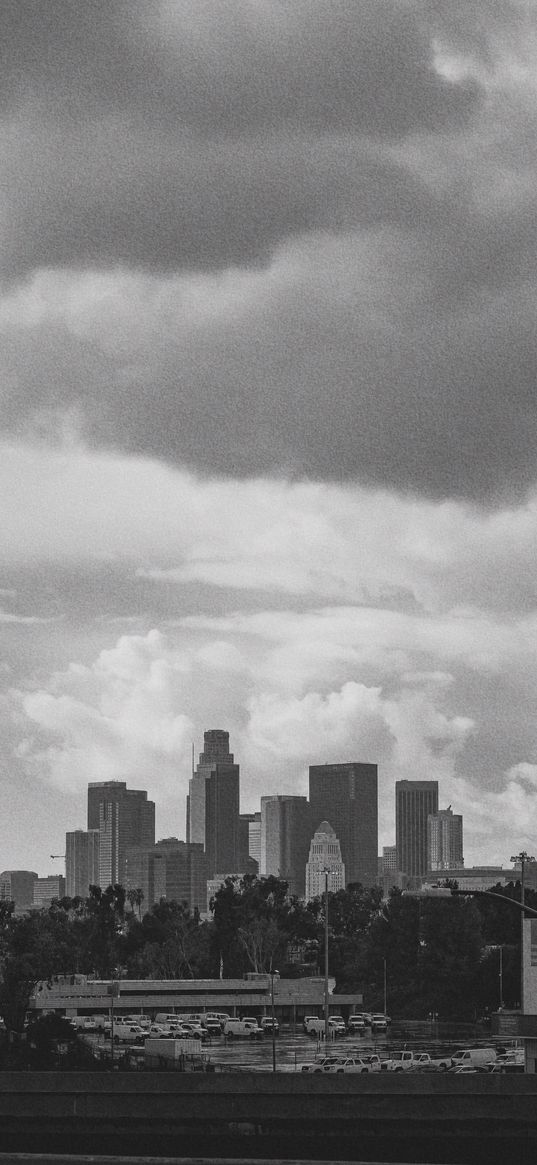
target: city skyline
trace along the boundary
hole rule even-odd
[[[438,781],[443,801],[463,816],[466,861],[508,864],[510,852],[534,852],[537,829],[537,533],[536,256],[537,168],[532,148],[537,62],[537,8],[521,2],[444,4],[408,0],[113,0],[105,2],[8,0],[0,6],[4,60],[0,274],[0,641],[0,769],[5,795],[0,823],[2,867],[51,870],[48,854],[63,852],[65,833],[83,826],[87,782],[117,779],[145,789],[157,808],[157,836],[185,836],[184,805],[196,747],[207,724],[225,724],[241,766],[243,813],[257,811],[261,795],[307,796],[309,767],[359,758],[379,767],[379,847],[393,842],[393,790],[397,780]]]

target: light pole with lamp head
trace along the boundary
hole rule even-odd
[[[525,909],[525,868],[527,863],[534,863],[536,859],[525,851],[522,851],[510,859],[513,863],[520,864],[521,870],[521,897],[520,901],[521,907],[521,948],[520,952],[521,966],[520,1003],[521,1014],[524,1014],[525,1008],[524,991],[524,939],[525,933],[524,929]]]
[[[271,960],[270,972],[271,980],[271,1005],[272,1027],[272,1070],[274,1074],[276,1071],[276,1043],[275,1020],[274,995],[274,975],[280,973],[273,969]]]
[[[324,913],[325,917],[324,922],[324,1024],[325,1046],[328,1047],[329,1031],[329,985],[328,962],[329,940],[328,919],[328,878],[330,871],[327,866],[322,871],[325,879],[324,896]]]

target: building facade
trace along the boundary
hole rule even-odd
[[[129,790],[125,782],[111,781],[88,784],[88,830],[99,829],[99,884],[102,888],[119,883],[124,885],[126,881],[126,850],[137,845],[148,847],[155,845],[155,803],[149,800],[146,790]]]
[[[315,832],[310,845],[308,861],[306,865],[306,896],[307,902],[321,896],[327,888],[329,892],[336,893],[340,890],[345,888],[345,868],[342,857],[340,844],[334,830],[328,821],[323,821]]]
[[[0,901],[14,902],[16,911],[23,911],[33,905],[34,899],[34,885],[38,878],[37,872],[22,870],[9,870],[0,873]]]
[[[189,908],[200,907],[192,874],[192,869],[198,855],[195,847],[190,847],[185,841],[172,837],[159,840],[153,847],[128,847],[126,854],[126,890],[142,890],[141,914],[147,913],[156,904],[163,900],[185,903]]]
[[[305,796],[276,795],[261,797],[260,832],[260,872],[262,876],[275,876],[288,881],[290,895],[303,898],[305,894],[305,875],[312,833],[310,806]]]
[[[240,851],[241,869],[251,862],[255,862],[258,873],[260,868],[260,857],[261,817],[260,811],[255,813],[240,814]]]
[[[454,868],[460,868],[464,866],[463,850],[463,816],[454,814],[449,806],[447,810],[440,810],[435,814],[429,814],[427,822],[427,853],[428,857],[427,868],[432,871],[450,870]]]
[[[65,897],[66,891],[66,882],[64,877],[60,875],[51,875],[44,877],[37,877],[34,883],[33,892],[33,907],[41,909],[49,907],[54,900],[59,900]]]
[[[100,839],[99,829],[86,830],[77,830],[66,833],[66,852],[65,863],[66,893],[69,898],[77,897],[86,898],[92,885],[99,885],[100,869],[99,861]]]
[[[438,811],[438,781],[414,781],[402,780],[396,782],[395,794],[396,806],[396,855],[398,872],[409,878],[420,878],[427,872],[427,824],[429,815],[435,815]]]
[[[218,728],[204,732],[204,750],[200,755],[196,770],[189,783],[189,792],[187,800],[187,842],[202,845],[206,856],[207,877],[212,877],[222,869],[238,871],[240,864],[240,769],[229,749],[229,733]]]
[[[368,888],[376,885],[378,878],[378,770],[375,764],[352,762],[309,766],[309,792],[312,832],[325,820],[329,821],[339,840],[346,873],[347,886],[357,882]]]

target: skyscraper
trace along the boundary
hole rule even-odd
[[[414,781],[402,780],[396,782],[396,846],[398,871],[411,878],[425,875],[427,868],[427,822],[429,814],[436,814],[438,809],[438,781]]]
[[[439,810],[434,814],[429,814],[427,821],[427,839],[428,869],[432,871],[446,870],[463,867],[464,863],[463,854],[463,820],[462,815],[453,814],[450,806],[444,810]]]
[[[323,820],[313,836],[310,847],[308,861],[306,865],[306,899],[309,901],[322,895],[327,886],[329,892],[336,893],[340,890],[345,888],[345,868],[342,857],[340,844],[332,827],[329,822]]]
[[[305,897],[305,872],[312,832],[310,807],[306,797],[289,795],[262,796],[261,803],[260,874],[279,877],[289,882],[289,894],[299,897]]]
[[[257,863],[257,868],[259,873],[260,858],[261,816],[260,811],[255,813],[240,814],[240,834],[241,872],[247,868],[253,862]]]
[[[86,831],[77,830],[66,833],[66,893],[68,897],[87,897],[90,885],[99,885],[100,870],[99,861],[100,835],[99,830],[94,829]]]
[[[104,888],[111,884],[124,884],[126,879],[126,851],[129,846],[153,846],[155,841],[155,803],[147,800],[147,792],[143,790],[129,790],[125,782],[117,781],[89,783],[88,790],[88,830],[99,829],[100,862],[99,885]]]
[[[378,874],[378,776],[377,764],[349,762],[347,763],[309,766],[309,792],[313,829],[317,829],[323,820],[328,821],[334,830],[341,846],[342,859],[345,866],[347,886],[358,882],[367,888],[377,884]]]
[[[187,800],[187,842],[203,845],[206,857],[207,878],[223,872],[230,873],[239,872],[240,860],[239,817],[240,811],[240,770],[229,750],[229,732],[213,728],[204,732],[204,750],[200,755],[196,770],[189,783],[189,794]]]

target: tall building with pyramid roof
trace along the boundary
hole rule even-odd
[[[340,843],[333,828],[328,821],[324,820],[320,824],[311,841],[308,861],[306,867],[306,897],[308,901],[320,896],[324,893],[328,881],[328,890],[333,893],[345,888],[345,868],[342,858]]]

